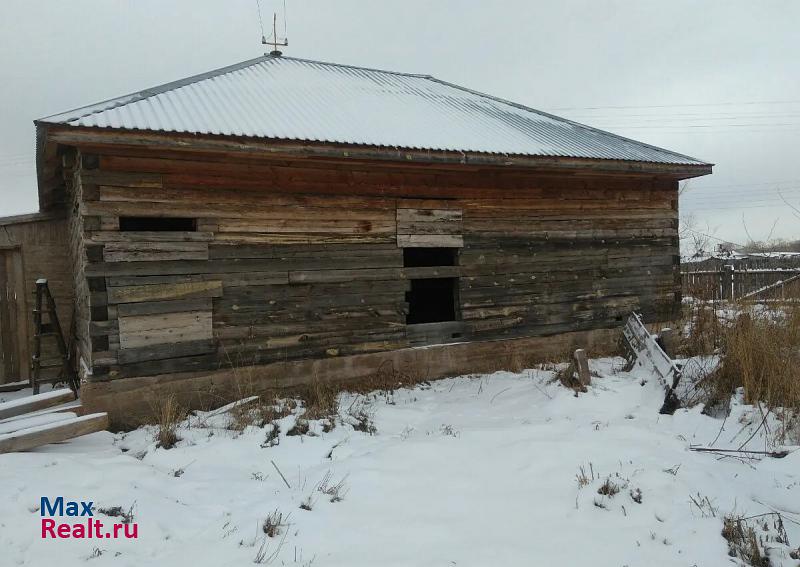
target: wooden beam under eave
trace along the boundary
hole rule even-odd
[[[204,135],[198,135],[58,126],[48,126],[48,142],[80,146],[95,145],[108,145],[136,148],[148,147],[175,150],[260,154],[274,158],[296,159],[301,158],[362,162],[397,162],[419,165],[448,165],[466,168],[475,167],[493,167],[530,169],[566,172],[589,172],[643,175],[656,175],[680,180],[706,175],[712,172],[712,164],[693,165],[576,158],[528,156],[508,156],[493,154],[450,152],[446,151],[394,149],[354,145],[298,143],[283,141]]]

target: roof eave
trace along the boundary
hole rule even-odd
[[[680,180],[711,174],[713,165],[705,163],[685,164],[554,156],[514,155],[444,150],[431,150],[323,142],[240,137],[217,135],[70,126],[36,121],[38,127],[46,126],[46,144],[89,146],[106,145],[136,147],[156,147],[173,150],[260,153],[276,157],[288,157],[398,162],[423,164],[462,165],[582,171],[583,172],[642,174],[664,176]]]

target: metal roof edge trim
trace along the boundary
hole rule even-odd
[[[624,141],[643,146],[662,152],[664,152],[690,160],[697,165],[704,165],[713,166],[714,164],[691,156],[656,146],[604,130],[587,125],[556,115],[535,109],[531,107],[466,87],[437,78],[433,76],[427,76],[428,79],[450,87],[493,100],[523,110],[536,113],[558,121],[568,123],[581,128],[611,136]]]
[[[127,94],[113,97],[108,99],[34,120],[34,123],[61,124],[66,121],[79,119],[94,114],[122,106],[202,81],[240,70],[247,67],[272,59],[278,58],[278,56],[268,55],[263,55],[258,57],[181,79],[165,83]]]
[[[20,224],[25,224],[39,222],[45,222],[55,220],[62,220],[66,218],[66,210],[57,210],[41,211],[5,216],[0,217],[0,226],[6,226]]]

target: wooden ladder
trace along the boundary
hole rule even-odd
[[[34,349],[32,357],[32,369],[30,381],[34,394],[39,394],[40,383],[47,383],[66,382],[76,395],[79,387],[76,374],[71,365],[70,356],[57,315],[55,302],[49,289],[47,279],[37,279],[36,284],[36,290],[35,307],[33,311],[34,327]],[[42,338],[54,337],[60,357],[60,361],[46,362],[42,360]],[[61,368],[56,377],[42,378],[40,372],[52,368]],[[43,323],[43,316],[47,317],[48,321]]]

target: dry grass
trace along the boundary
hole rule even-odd
[[[382,363],[375,372],[361,379],[340,384],[340,390],[364,394],[377,391],[382,392],[391,392],[399,388],[412,388],[417,385],[428,383],[430,374],[428,370],[417,365],[411,365],[397,369],[391,361],[387,360]]]
[[[620,492],[620,488],[609,476],[604,482],[598,489],[598,494],[610,497],[614,496]]]
[[[577,474],[576,473],[576,478],[579,488],[582,488],[590,484],[596,478],[592,463],[590,461],[589,466],[589,470],[588,475],[585,466],[581,465]]]
[[[262,532],[271,538],[275,537],[281,533],[281,528],[285,525],[283,515],[277,508],[266,517],[262,524]]]
[[[228,412],[229,418],[228,428],[235,431],[243,431],[246,427],[251,426],[262,428],[292,413],[297,404],[294,400],[284,400],[273,397],[260,398],[254,402],[235,406]]]
[[[174,395],[170,395],[163,398],[157,398],[152,405],[156,430],[155,438],[158,448],[169,449],[175,446],[181,439],[177,432],[178,425],[185,418],[187,413],[185,409],[179,405]]]
[[[723,344],[725,328],[725,323],[718,319],[714,306],[697,301],[685,308],[683,320],[675,323],[674,329],[688,329],[687,333],[680,337],[680,342],[678,346],[678,353],[686,357],[711,354]]]
[[[287,431],[286,436],[299,436],[308,434],[310,430],[309,422],[306,419],[298,418],[293,426]]]
[[[769,513],[746,518],[732,514],[724,516],[722,535],[728,543],[729,555],[742,560],[745,564],[755,567],[768,567],[772,564],[764,551],[766,544],[772,542],[788,546],[788,539],[781,515],[777,513]]]
[[[332,472],[328,471],[318,485],[317,484],[316,490],[328,496],[331,502],[334,503],[342,501],[348,490],[346,482],[347,478],[347,474],[338,482],[333,482],[332,477]]]
[[[337,414],[337,397],[339,390],[335,385],[329,382],[321,380],[315,376],[310,385],[300,391],[299,396],[303,401],[303,405],[305,410],[304,417],[309,420],[330,419]]]
[[[784,318],[768,312],[760,312],[747,308],[733,324],[723,330],[722,362],[711,383],[713,388],[712,397],[721,398],[728,396],[738,387],[744,387],[745,402],[752,404],[761,402],[771,409],[782,408],[800,412],[800,309],[795,306],[786,309]]]

